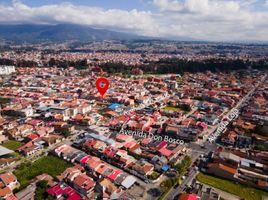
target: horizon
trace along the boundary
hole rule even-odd
[[[185,37],[177,38],[154,37],[138,35],[131,33],[123,31],[118,30],[108,29],[104,27],[99,27],[83,24],[66,23],[48,24],[42,24],[24,23],[26,24],[20,23],[16,23],[12,24],[0,24],[0,26],[50,26],[56,26],[63,25],[67,26],[71,25],[85,27],[97,30],[111,31],[112,32],[120,34],[120,33],[132,35],[138,37],[135,39],[129,39],[129,41],[139,40],[150,41],[174,42],[178,42],[178,43],[182,42],[193,43],[209,43],[214,44],[212,43],[219,44],[225,44],[244,45],[251,45],[249,44],[256,45],[268,45],[268,41],[250,40],[233,40],[235,41],[229,40],[224,41],[216,40],[208,40],[194,39]],[[123,42],[126,39],[122,39]]]
[[[260,0],[253,0],[246,2],[239,0],[207,0],[200,2],[197,0],[136,0],[128,1],[116,0],[112,3],[106,0],[92,1],[88,2],[84,0],[75,1],[63,1],[59,0],[55,1],[49,0],[38,2],[31,0],[14,1],[5,0],[0,3],[0,25],[25,24],[68,24],[87,25],[94,28],[98,28],[110,30],[118,32],[129,33],[141,36],[152,37],[169,40],[181,40],[181,38],[190,38],[185,41],[231,42],[248,43],[254,42],[259,43],[264,42],[268,42],[268,28],[266,24],[268,20],[268,1]]]

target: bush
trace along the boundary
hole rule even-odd
[[[45,180],[41,180],[43,181],[39,181],[36,185],[37,187],[35,193],[35,200],[41,200],[45,199],[45,195],[44,194],[46,191],[48,182]]]
[[[156,180],[160,175],[160,173],[154,171],[153,173],[149,175],[149,178],[153,180]]]
[[[20,166],[14,173],[20,183],[21,187],[19,188],[21,189],[25,188],[29,183],[30,180],[43,173],[46,173],[54,177],[55,177],[60,174],[67,168],[73,166],[65,161],[53,156],[46,156],[39,159],[33,163],[28,163],[30,162],[20,165]]]
[[[178,174],[182,174],[185,173],[185,172],[191,164],[192,160],[191,161],[191,157],[186,155],[182,161],[178,164],[175,166],[176,170],[177,170]]]

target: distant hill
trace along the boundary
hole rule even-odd
[[[47,41],[60,42],[69,40],[84,41],[82,42],[91,41],[114,40],[128,40],[141,39],[145,39],[145,37],[135,35],[102,29],[93,28],[88,26],[80,25],[69,24],[47,25],[23,24],[19,25],[0,25],[0,38],[13,41],[20,42],[34,42]]]

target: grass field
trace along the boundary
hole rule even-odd
[[[170,106],[167,106],[163,108],[164,110],[169,111],[178,111],[181,109],[179,108],[178,108]]]
[[[14,173],[20,183],[22,188],[26,187],[29,183],[30,180],[43,173],[46,173],[54,177],[55,177],[60,174],[67,168],[72,166],[72,165],[65,161],[53,156],[46,156],[39,159],[33,163],[22,164]]]
[[[21,146],[22,146],[22,143],[18,141],[10,140],[1,145],[11,150],[15,150]]]
[[[251,187],[239,184],[235,184],[234,182],[227,180],[226,180],[212,176],[201,173],[200,172],[197,176],[197,179],[198,181],[206,184],[219,189],[235,195],[245,199],[246,200],[262,200],[262,196],[268,196],[268,193],[261,190],[256,189]]]

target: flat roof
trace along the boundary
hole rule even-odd
[[[131,187],[136,181],[136,178],[134,176],[129,175],[129,177],[128,175],[122,183],[120,184],[127,189]]]

